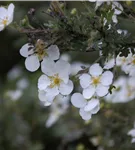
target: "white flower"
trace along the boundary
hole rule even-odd
[[[120,56],[120,53],[116,58],[116,62],[117,66],[124,66],[128,64],[128,57],[122,56]]]
[[[79,113],[82,118],[82,119],[87,120],[91,119],[92,114],[96,114],[99,110],[100,108],[100,104],[98,99],[96,99],[92,98],[92,99],[88,101],[84,98],[82,94],[78,93],[74,93],[71,98],[71,102],[73,105],[74,106],[78,108],[80,108],[80,109]]]
[[[44,59],[41,65],[41,70],[42,68],[43,73],[46,73],[40,77],[38,81],[38,86],[39,90],[42,90],[46,92],[46,97],[53,97],[57,96],[59,93],[63,95],[68,95],[72,92],[73,88],[73,83],[70,79],[69,81],[70,68],[70,64],[67,62],[63,60],[60,60],[55,63],[54,61],[46,59]],[[50,102],[52,101],[47,99],[46,99]]]
[[[134,99],[135,97],[135,87],[134,80],[135,82],[135,77],[129,77],[131,78],[123,77],[123,76],[119,78],[112,84],[117,88],[115,88],[112,90],[112,94],[107,94],[109,95],[105,96],[105,100],[109,102],[116,103],[125,103],[130,101]]]
[[[130,52],[127,57],[123,56],[120,56],[121,53],[119,53],[116,58],[116,60],[114,57],[107,61],[105,63],[104,69],[110,69],[114,67],[115,65],[121,67],[121,70],[125,72],[127,75],[130,71],[131,65],[129,65],[132,59],[132,55]]]
[[[42,61],[44,59],[49,58],[53,60],[55,60],[59,59],[59,55],[60,55],[58,47],[56,45],[52,45],[46,49],[46,47],[45,43],[41,40],[40,39],[38,40],[37,41],[35,46],[29,43],[25,44],[20,50],[20,54],[24,57],[26,57],[25,64],[25,65],[27,69],[28,70],[32,72],[36,71],[40,66],[40,61]]]
[[[0,7],[0,31],[1,31],[13,21],[14,9],[15,6],[11,3],[8,7],[7,9],[3,7]]]
[[[93,64],[89,69],[89,74],[87,73],[82,74],[79,79],[80,79],[80,84],[83,89],[83,94],[84,98],[89,99],[90,99],[96,92],[97,96],[101,97],[105,96],[108,92],[108,90],[111,84],[112,84],[113,76],[112,72],[110,71],[105,71],[103,74],[103,70],[99,64]]]

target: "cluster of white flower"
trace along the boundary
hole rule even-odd
[[[8,7],[7,9],[4,7],[0,7],[0,31],[1,31],[13,21],[14,9],[15,6],[11,3]]]
[[[85,120],[89,120],[90,119],[92,114],[94,114],[98,112],[100,107],[99,98],[104,96],[108,94],[110,86],[112,83],[113,79],[113,75],[111,71],[103,71],[103,68],[98,64],[93,64],[89,69],[89,73],[86,73],[82,74],[79,78],[80,80],[80,84],[83,90],[81,95],[81,93],[74,93],[71,98],[71,101],[74,106],[78,108],[80,108],[80,113],[81,117]]]
[[[122,5],[120,3],[111,1],[102,1],[98,0],[100,1],[96,0],[88,0],[91,2],[96,2],[95,10],[99,9],[97,8],[99,7],[104,3],[108,4],[106,5],[111,5],[111,8],[114,12],[112,16],[112,19],[113,23],[117,24],[118,22],[117,15],[120,15],[122,13],[123,9]],[[107,20],[105,17],[104,20],[104,26],[107,22]],[[112,25],[109,25],[109,30],[111,26]]]
[[[112,59],[105,63],[104,69],[97,63],[90,66],[86,64],[82,65],[82,63],[75,63],[71,65],[69,63],[69,58],[60,56],[59,48],[55,45],[50,46],[42,40],[38,39],[35,44],[29,43],[25,44],[20,50],[20,54],[25,58],[25,66],[27,70],[33,72],[39,69],[41,64],[41,70],[44,74],[39,77],[38,82],[38,90],[39,94],[38,95],[41,102],[46,106],[51,105],[54,100],[59,98],[57,97],[62,97],[67,96],[71,94],[74,88],[74,83],[70,80],[70,76],[75,76],[79,78],[80,84],[79,93],[74,93],[71,97],[71,103],[76,107],[80,109],[80,116],[85,120],[90,120],[91,116],[99,111],[100,107],[100,98],[104,97],[108,101],[116,102],[116,97],[120,97],[118,102],[125,102],[131,100],[135,97],[134,91],[135,87],[133,84],[134,77],[127,79],[123,77],[114,83],[117,89],[113,89],[113,95],[109,94],[109,89],[112,84],[113,80],[113,73],[105,70],[110,69],[116,66],[120,66],[123,71],[131,76],[135,76],[135,55],[130,52],[128,56],[126,57],[118,55],[116,59]],[[0,7],[0,31],[10,24],[13,20],[14,10],[14,5],[10,4],[7,9],[4,7]],[[111,5],[111,9],[115,12],[114,13],[111,20],[115,23],[119,22],[117,21],[117,15],[121,14],[123,10],[122,6],[117,2],[106,2],[107,5]],[[84,73],[78,74],[79,70],[83,70],[82,66],[86,66],[85,69],[88,68],[88,71]],[[96,4],[95,10],[105,2],[97,1]],[[127,31],[117,30],[118,34],[124,33],[126,36]],[[104,19],[104,26],[107,22],[106,17]],[[101,42],[99,46],[103,43]]]
[[[121,67],[121,70],[125,73],[130,75],[128,76],[135,76],[135,54],[131,54],[133,53],[131,52],[130,51],[127,57],[123,56],[120,56],[121,52],[116,58],[117,59],[113,58],[111,59],[105,63],[104,69],[110,69],[114,67],[115,66]]]
[[[30,44],[25,44],[20,50],[20,54],[25,57],[26,57],[25,64],[26,68],[30,71],[32,72],[37,70],[40,66],[40,61],[41,63],[41,69],[44,74],[39,78],[38,83],[39,99],[43,102],[45,106],[47,106],[51,105],[54,100],[55,99],[60,95],[65,96],[70,95],[73,90],[74,86],[72,81],[69,79],[70,75],[75,76],[78,72],[78,71],[82,70],[82,62],[78,65],[74,65],[73,63],[72,67],[68,62],[69,58],[67,60],[63,60],[66,58],[60,57],[60,54],[59,49],[56,45],[52,45],[48,48],[47,48],[45,43],[41,40],[40,39],[36,42],[35,46]],[[80,84],[83,90],[82,94],[78,93],[73,94],[71,98],[71,101],[74,106],[80,108],[80,114],[84,120],[89,120],[91,117],[91,115],[97,113],[100,107],[99,98],[104,96],[108,94],[109,89],[113,79],[113,75],[111,71],[104,71],[102,67],[98,64],[93,64],[89,69],[89,73],[84,73],[79,76]],[[89,65],[84,65],[87,66]]]
[[[104,69],[110,69],[114,67],[120,67],[121,69],[124,73],[130,75],[127,77],[122,76],[117,79],[114,83],[115,88],[113,88],[112,93],[113,94],[108,94],[105,98],[105,100],[114,103],[123,103],[128,102],[134,99],[135,97],[135,87],[134,83],[135,79],[135,56],[128,48],[129,53],[127,57],[123,56],[120,56],[121,53],[115,58],[110,59],[110,60],[105,63]]]
[[[135,82],[135,77],[126,77],[122,76],[120,77],[112,84],[116,87],[112,89],[112,94],[109,93],[105,98],[105,99],[107,102],[118,103],[125,103],[130,101],[134,99],[135,99],[135,87],[134,80]]]
[[[135,122],[134,124],[134,128],[129,131],[128,134],[129,135],[132,137],[131,143],[135,143]]]

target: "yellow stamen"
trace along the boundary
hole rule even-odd
[[[41,60],[45,57],[43,56],[48,56],[48,55],[45,48],[46,47],[44,41],[40,39],[38,40],[37,41],[35,47],[35,52],[37,53],[39,60]]]
[[[92,77],[93,84],[96,85],[100,83],[100,77]]]
[[[124,63],[126,62],[126,58],[124,56],[122,59],[123,64]]]
[[[50,89],[51,88],[52,88],[56,86],[59,86],[62,81],[59,77],[57,73],[56,75],[49,77],[51,81]]]
[[[2,23],[5,27],[7,25],[8,19],[7,18],[2,20]]]

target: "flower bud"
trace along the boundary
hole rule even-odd
[[[25,17],[22,21],[21,19],[21,25],[24,26],[27,24],[27,19]]]
[[[74,7],[71,11],[72,16],[73,15],[76,15],[77,11],[76,7],[75,9]]]

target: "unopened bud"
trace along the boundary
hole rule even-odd
[[[24,26],[27,24],[27,21],[25,17],[22,21],[21,19],[21,25]]]
[[[63,9],[64,9],[65,5],[65,3],[60,3],[60,8]]]
[[[74,15],[77,13],[77,9],[75,8],[74,7],[71,11],[71,14]]]

